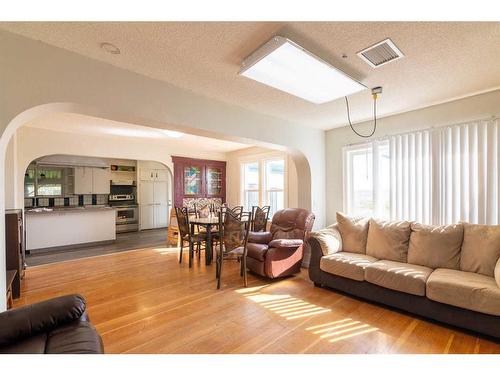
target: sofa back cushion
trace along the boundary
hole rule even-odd
[[[411,223],[407,221],[401,221],[393,222],[370,219],[366,250],[366,254],[381,260],[390,260],[400,262],[407,262],[407,256],[411,229],[410,226]]]
[[[500,226],[490,225],[482,225],[463,223],[464,229],[464,237],[461,250],[460,270],[468,272],[473,272],[482,274],[493,277],[496,263],[500,256]]]
[[[460,269],[460,255],[463,238],[463,225],[459,224],[440,226],[423,225],[418,223],[412,223],[410,239],[408,251],[408,263],[425,266],[431,268],[437,268]]]
[[[360,217],[356,218],[349,217],[341,213],[337,212],[336,214],[337,222],[337,227],[342,239],[342,250],[349,252],[362,254],[366,254],[366,246],[368,233],[369,219]]]

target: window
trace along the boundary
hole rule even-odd
[[[284,208],[284,196],[285,174],[285,162],[283,158],[278,160],[273,160],[265,161],[265,204],[270,205],[270,214],[271,216],[277,211]]]
[[[388,142],[375,142],[373,143],[350,147],[345,150],[345,154],[346,200],[346,209],[349,214],[356,216],[371,216],[384,217],[388,218],[390,214],[390,169],[389,146]]]
[[[243,186],[243,206],[246,211],[251,211],[253,206],[258,206],[260,201],[259,196],[260,189],[259,180],[259,162],[251,162],[242,164]]]
[[[270,205],[270,215],[272,216],[276,211],[284,208],[286,199],[286,185],[285,181],[286,175],[286,163],[284,158],[277,158],[269,159],[265,159],[246,162],[241,163],[242,179],[242,204],[247,211],[251,211],[252,206],[261,206]]]
[[[498,225],[500,221],[500,188],[498,166],[500,162],[500,132],[497,119],[487,120],[391,136],[386,139],[344,148],[344,209],[351,215],[371,216],[396,220],[416,221],[421,223],[441,225],[464,221],[472,223]]]
[[[37,191],[36,196],[61,196],[63,188],[64,181],[63,168],[37,168]]]
[[[25,174],[25,184],[24,182],[25,197],[45,196],[52,197],[62,196],[65,185],[65,181],[70,177],[67,171],[67,168],[49,167],[30,165]]]

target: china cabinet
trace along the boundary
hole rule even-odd
[[[185,205],[186,200],[199,199],[218,199],[221,203],[225,201],[226,189],[225,185],[226,161],[218,161],[177,157],[172,157],[174,165],[174,206],[181,207]]]

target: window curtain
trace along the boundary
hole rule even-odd
[[[498,207],[499,197],[499,174],[498,170],[500,157],[498,119],[485,121],[480,121],[457,125],[434,130],[432,135],[433,139],[433,189],[435,190],[433,200],[433,222],[438,225],[463,221],[480,224],[499,224],[500,220]]]
[[[391,220],[408,220],[428,224],[432,224],[432,151],[431,132],[428,130],[408,134],[389,136],[390,159],[391,201]]]

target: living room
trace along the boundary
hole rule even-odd
[[[31,22],[20,16],[0,22],[0,84],[9,95],[1,97],[1,153],[5,160],[0,182],[1,226],[10,225],[4,209],[18,209],[28,230],[35,227],[32,217],[49,217],[56,208],[79,211],[113,208],[112,186],[129,185],[126,199],[141,207],[140,197],[148,186],[141,178],[141,163],[153,163],[166,172],[165,205],[157,208],[165,220],[151,232],[139,207],[138,236],[132,248],[89,241],[100,249],[65,247],[53,241],[64,233],[69,238],[97,233],[104,225],[91,219],[88,228],[45,223],[40,232],[54,244],[29,248],[51,260],[34,262],[14,276],[8,263],[1,266],[0,292],[8,298],[0,299],[0,353],[44,354],[161,354],[162,364],[175,364],[173,354],[210,354],[222,362],[221,354],[251,354],[257,370],[267,359],[259,354],[288,354],[292,361],[312,359],[294,354],[326,354],[334,362],[337,354],[370,354],[500,354],[500,129],[500,24],[490,12],[481,16],[464,8],[462,14],[440,15],[435,21],[421,15],[395,14],[389,19],[376,13],[362,21],[355,10],[344,19],[329,20],[318,14],[253,17],[249,19],[200,15],[198,22],[126,17],[127,22],[98,22],[61,15],[60,20],[79,22]],[[48,166],[55,156],[60,165],[80,168],[93,158],[92,168],[115,169],[117,178],[107,176],[105,192],[45,194]],[[10,234],[1,230],[2,253],[8,254]],[[14,277],[19,283],[17,299],[11,296]],[[491,364],[468,356],[468,365]],[[119,165],[136,168],[129,179],[127,170],[120,171]],[[30,185],[30,167],[39,179]],[[138,356],[136,366],[148,362]]]

